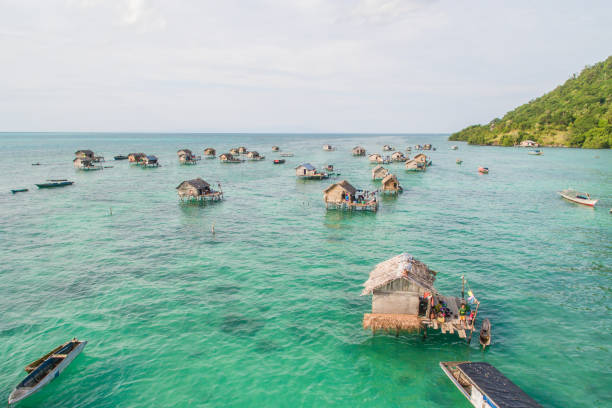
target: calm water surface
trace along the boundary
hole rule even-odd
[[[445,135],[59,134],[0,134],[0,397],[4,400],[25,374],[23,366],[74,335],[90,343],[60,378],[19,405],[25,407],[275,406],[402,407],[470,406],[437,366],[443,360],[483,360],[493,364],[546,407],[612,406],[612,214],[612,151],[546,149],[543,156],[528,156],[526,150],[461,145],[453,152]],[[361,328],[362,314],[370,309],[370,298],[358,295],[373,265],[401,252],[409,252],[439,272],[436,285],[443,293],[460,295],[462,274],[481,302],[481,318],[489,317],[493,326],[492,346],[485,353],[452,335],[431,334],[425,342],[419,335],[375,336]],[[320,166],[332,162],[354,186],[373,190],[367,158],[353,158],[349,150],[358,143],[373,153],[387,143],[401,148],[430,142],[439,149],[430,153],[434,165],[424,174],[406,173],[401,164],[389,165],[406,191],[396,199],[383,199],[378,214],[326,212],[321,193],[330,181],[297,181],[292,168],[305,161]],[[219,153],[242,144],[267,156],[266,161],[229,165],[206,159],[193,166],[179,166],[175,152],[182,147],[201,153],[206,146],[215,147]],[[179,204],[175,188],[181,181],[199,176],[224,188],[226,201],[205,207]],[[110,168],[97,172],[76,172],[72,166],[73,152],[89,148],[109,159]],[[585,190],[601,200],[594,210],[559,199],[555,192],[568,186]],[[157,154],[163,167],[145,170],[111,158],[134,151]],[[37,190],[34,184],[52,178],[70,178],[76,185],[61,189]],[[274,143],[296,154],[283,165],[272,165]],[[11,196],[9,189],[27,187],[31,191]],[[475,171],[480,164],[492,170],[485,177]],[[322,152],[324,142],[338,147],[334,152]]]

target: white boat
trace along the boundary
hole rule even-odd
[[[564,199],[580,204],[593,207],[597,203],[598,199],[592,199],[588,193],[583,193],[570,189],[565,190],[558,192]]]
[[[449,149],[454,150],[458,150],[458,146],[454,145]]]
[[[541,406],[493,366],[484,362],[466,362],[440,362],[440,366],[447,376],[475,408],[514,408],[518,407],[527,408],[536,408]]]
[[[285,153],[280,153],[280,156],[283,157],[292,157],[295,155],[291,152],[283,152]]]
[[[527,153],[530,155],[541,155],[543,154],[542,150],[538,149],[534,149],[536,150],[532,150]]]
[[[75,338],[74,339],[58,347],[40,359],[24,368],[29,374],[25,379],[20,382],[10,395],[8,399],[8,404],[10,405],[22,400],[38,391],[54,379],[58,377],[62,371],[66,368],[83,349],[88,341],[80,341]]]

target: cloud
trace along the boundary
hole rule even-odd
[[[121,20],[123,24],[130,26],[136,26],[145,31],[157,29],[163,29],[166,25],[166,21],[157,9],[153,7],[145,0],[123,0],[121,7]]]
[[[380,24],[389,23],[402,20],[415,13],[420,11],[436,1],[432,0],[360,0],[353,8],[350,13],[353,18],[364,23]]]

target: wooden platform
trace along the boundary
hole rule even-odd
[[[407,314],[381,314],[367,313],[364,314],[363,325],[364,329],[370,329],[374,332],[377,330],[393,331],[397,332],[402,331],[409,331],[411,332],[418,331],[422,328],[421,320],[417,315]]]

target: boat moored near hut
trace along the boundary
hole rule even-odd
[[[131,163],[139,163],[146,155],[143,153],[130,153],[128,156],[128,161]]]
[[[372,295],[372,312],[364,314],[363,325],[364,329],[371,329],[373,333],[378,330],[383,330],[397,334],[401,331],[418,331],[423,328],[432,327],[437,330],[439,328],[444,333],[457,333],[460,338],[467,338],[466,330],[470,330],[470,339],[473,332],[478,310],[479,303],[470,290],[467,303],[463,298],[442,296],[434,287],[434,283],[437,273],[433,270],[407,253],[403,253],[378,264],[370,273],[369,278],[364,284],[364,288],[361,295]],[[476,305],[476,309],[473,313],[469,304]],[[462,286],[466,282],[462,279]]]
[[[396,176],[392,174],[389,174],[382,180],[381,184],[382,186],[381,191],[386,194],[397,194],[403,192],[403,188],[399,184],[398,180]]]
[[[362,146],[357,146],[352,149],[352,155],[355,156],[365,156],[366,152],[365,148],[361,147]]]
[[[216,191],[211,188],[210,184],[201,178],[197,178],[191,180],[183,181],[180,185],[176,187],[178,195],[183,202],[183,200],[194,201],[217,201],[223,199],[223,194],[219,183],[219,191]]]
[[[372,169],[372,179],[375,180],[381,180],[385,178],[389,173],[388,169],[387,169],[380,165],[378,165]]]
[[[212,159],[216,157],[216,151],[214,148],[210,147],[209,147],[204,150],[204,154],[205,158],[210,159]]]
[[[244,160],[242,160],[236,157],[231,153],[224,153],[220,155],[219,158],[222,163],[240,163]]]
[[[408,159],[407,158],[402,152],[398,151],[395,151],[391,156],[391,160],[395,162],[404,162]]]
[[[323,198],[327,209],[332,208],[346,210],[354,210],[377,211],[378,203],[375,192],[370,192],[362,190],[358,190],[345,180],[329,185],[324,191],[323,189],[324,196]]]
[[[264,158],[266,157],[261,155],[256,151],[249,151],[246,156],[247,156],[248,160],[253,161],[258,161],[266,159]]]
[[[313,166],[309,163],[305,163],[300,165],[295,168],[296,172],[296,176],[301,179],[316,179],[321,180],[329,177],[328,173],[320,172]]]
[[[475,362],[466,361],[462,362],[439,362],[440,366],[446,375],[468,400],[474,408],[538,408],[542,406],[530,397],[514,383],[493,366],[485,362]]]

